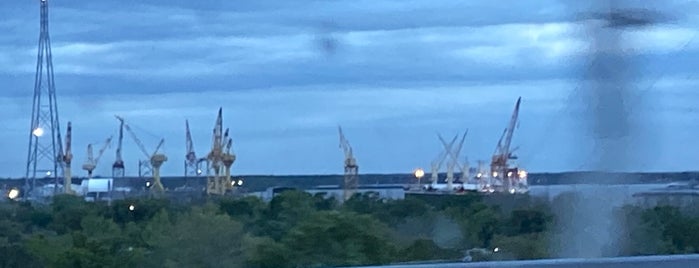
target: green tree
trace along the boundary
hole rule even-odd
[[[218,214],[200,209],[192,209],[192,211],[179,216],[173,224],[169,224],[167,213],[161,211],[148,225],[147,230],[146,241],[150,249],[145,267],[242,267],[244,263],[244,235],[242,225],[226,215]]]
[[[290,231],[283,241],[286,246],[294,252],[292,262],[293,266],[312,267],[327,265],[353,265],[382,264],[391,261],[395,253],[395,249],[390,240],[388,227],[367,215],[360,215],[353,213],[344,213],[333,211],[315,213],[305,219]]]

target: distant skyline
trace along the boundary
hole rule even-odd
[[[218,107],[223,107],[225,128],[229,128],[237,158],[232,170],[233,174],[341,174],[344,168],[336,126],[341,125],[354,150],[360,173],[407,173],[420,166],[426,170],[442,148],[436,133],[449,137],[470,129],[462,152],[474,167],[477,160],[489,160],[518,96],[522,96],[521,121],[514,140],[521,166],[533,172],[593,170],[596,153],[590,149],[595,141],[586,135],[579,87],[588,63],[588,35],[579,15],[590,10],[581,5],[552,0],[503,3],[488,1],[267,1],[107,0],[103,1],[49,0],[51,37],[61,131],[70,120],[73,127],[73,173],[82,176],[87,143],[100,143],[119,129],[115,114],[124,117],[151,151],[161,137],[166,139],[163,151],[169,158],[161,170],[165,176],[184,174],[185,118],[190,122],[197,156],[204,156],[211,147],[211,132]],[[630,103],[636,131],[624,171],[674,171],[699,170],[699,114],[695,107],[699,97],[696,63],[699,59],[699,12],[699,2],[663,1],[642,6],[673,15],[674,22],[630,31],[622,36],[630,45],[625,49],[640,66]],[[39,25],[39,1],[0,1],[0,108],[1,177],[22,177],[25,172]],[[127,134],[123,143],[126,175],[137,175],[137,161],[144,157]],[[94,174],[110,177],[115,145],[102,158]]]

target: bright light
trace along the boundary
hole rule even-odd
[[[198,175],[202,174],[202,170],[200,169],[199,169],[196,171]]]
[[[43,128],[39,127],[35,128],[32,132],[33,135],[37,137],[41,137],[44,133],[44,132]]]
[[[512,177],[513,173],[512,172],[508,172],[507,175],[507,177]]]
[[[133,204],[128,207],[129,211],[134,211],[135,210],[135,206]]]
[[[492,176],[495,177],[499,176],[498,175],[498,172],[492,172]]]
[[[477,173],[476,177],[479,178],[481,178],[483,174],[481,173]]]
[[[527,172],[523,170],[520,170],[518,175],[519,175],[520,178],[526,178],[527,176]]]
[[[243,180],[241,179],[242,180],[238,180],[238,186],[242,186],[243,184]]]
[[[14,188],[10,190],[8,194],[8,198],[12,199],[16,199],[19,195],[20,191],[18,189]]]
[[[515,188],[511,189],[508,191],[512,194],[516,193],[515,192],[515,189],[513,189]]]
[[[420,168],[419,168],[414,171],[414,176],[419,179],[422,178],[425,174],[424,170]]]
[[[149,187],[153,184],[149,181],[146,181],[146,185],[145,183],[146,187]]]
[[[494,248],[493,252],[494,251],[495,252],[499,252],[499,248],[498,247]]]
[[[51,171],[47,171],[46,174],[46,176],[51,176],[52,172]]]

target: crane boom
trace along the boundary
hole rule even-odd
[[[451,159],[457,167],[463,171],[464,167],[458,162],[458,157],[460,154],[463,144],[468,133],[468,129],[467,129],[462,137],[461,141],[459,143],[457,148],[456,146],[456,152],[453,152],[452,149],[451,149],[458,135],[454,137],[454,138],[451,143],[447,144],[444,139],[440,136],[439,135],[440,140],[447,151],[443,152],[448,153]]]
[[[65,142],[65,153],[63,156],[63,162],[67,165],[65,166],[70,166],[70,165],[72,158],[72,149],[71,151],[72,145],[71,147],[72,141],[72,127],[71,122],[68,122],[66,133]]]
[[[213,132],[212,153],[214,156],[218,156],[221,152],[222,145],[223,139],[222,134],[223,136],[222,115],[222,108],[220,108],[218,112],[218,114]]]
[[[342,148],[346,159],[349,159],[353,157],[352,153],[352,149],[350,144],[349,143],[349,142],[344,135],[341,127],[339,126],[338,125],[340,141],[339,144],[340,144],[340,148]]]
[[[189,125],[187,119],[186,122],[186,156],[185,156],[187,161],[191,163],[196,162],[197,160],[195,152],[192,138]]]
[[[146,158],[150,158],[151,156],[148,152],[145,147],[141,141],[132,130],[128,124],[124,124],[124,127],[130,135],[137,146],[139,148]]]
[[[458,136],[459,135],[455,135],[448,145],[440,134],[438,134],[438,137],[442,143],[444,147],[445,151],[442,151],[439,156],[438,159],[436,159],[434,163],[436,162],[436,166],[438,169],[442,165],[446,158],[447,154],[449,154]]]
[[[118,143],[116,151],[116,158],[115,163],[117,162],[121,162],[123,163],[122,153],[123,135],[123,131],[125,122],[124,121],[122,117],[116,116],[116,117],[120,122],[119,134],[118,139]]]
[[[507,133],[505,137],[503,146],[502,151],[508,158],[510,153],[510,148],[514,131],[515,128],[517,123],[519,110],[521,101],[521,97],[519,97],[517,101],[509,124],[507,128]]]
[[[163,145],[164,143],[164,138],[162,138],[154,151],[149,157],[151,157],[156,154]]]
[[[114,136],[110,136],[105,142],[103,146],[99,150],[96,158],[94,158],[93,162],[96,166],[99,161],[99,160],[108,147],[111,145],[111,141],[113,137]],[[88,149],[90,154],[89,156],[92,156],[91,151],[91,146],[89,145]]]

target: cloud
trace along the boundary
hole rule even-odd
[[[207,149],[216,109],[224,106],[226,125],[231,128],[239,158],[236,173],[338,173],[341,157],[337,148],[336,125],[342,124],[357,151],[363,172],[402,172],[425,164],[441,148],[434,136],[437,131],[450,134],[470,128],[468,150],[473,159],[488,158],[518,96],[523,96],[522,128],[516,133],[527,166],[535,170],[558,170],[578,168],[579,160],[568,161],[558,144],[568,144],[581,127],[576,120],[582,111],[571,101],[588,63],[588,28],[578,14],[586,10],[554,0],[516,3],[446,1],[437,4],[423,1],[309,1],[282,3],[275,1],[137,1],[53,1],[50,22],[61,121],[72,120],[76,135],[76,159],[82,159],[87,142],[98,142],[117,131],[114,114],[124,115],[147,145],[152,147],[164,136],[170,161],[163,167],[166,174],[181,174],[184,146],[183,121],[189,118],[200,154]],[[632,42],[633,61],[645,64],[637,73],[647,79],[634,84],[641,89],[652,86],[641,109],[662,110],[646,118],[654,124],[670,119],[667,130],[656,129],[660,136],[682,127],[689,120],[695,82],[693,62],[699,59],[696,43],[696,14],[679,23],[658,25],[625,33],[624,38]],[[27,128],[36,56],[38,6],[25,2],[0,2],[0,31],[8,33],[0,36],[0,100],[5,112],[0,119],[6,130],[2,145],[12,151],[24,152]],[[690,166],[690,162],[659,160],[647,168],[678,168]],[[140,155],[127,136],[125,154],[131,166]],[[23,167],[23,157],[1,160],[0,167]],[[333,54],[321,50],[319,40],[332,40],[336,46]],[[98,173],[107,174],[113,151],[105,157]],[[675,1],[662,5],[664,10],[690,9]],[[683,142],[690,142],[689,136],[682,136]]]

